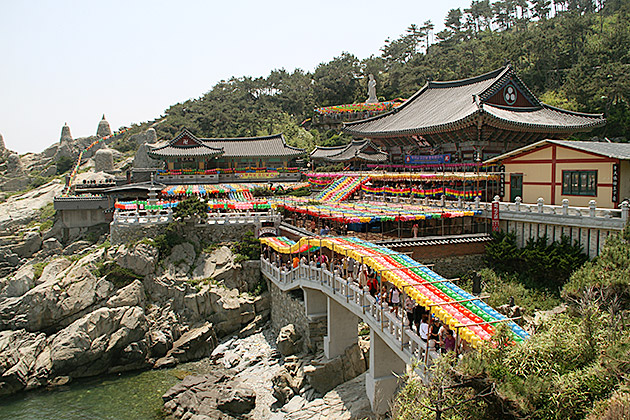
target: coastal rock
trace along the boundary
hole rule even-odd
[[[215,419],[224,419],[241,418],[248,413],[255,407],[256,395],[254,391],[237,380],[233,379],[233,373],[224,369],[216,368],[212,373],[198,376],[188,375],[181,383],[174,386],[162,396],[165,403],[164,408],[169,414],[178,419],[206,418]]]
[[[66,275],[37,285],[22,296],[10,298],[0,301],[0,328],[17,329],[25,329],[29,331],[57,331],[69,325],[84,314],[94,305],[108,298],[113,293],[113,285],[104,279],[98,279],[94,276],[95,264],[102,256],[102,250],[84,257],[73,265],[66,273]]]
[[[279,417],[285,420],[304,420],[317,418],[324,419],[346,420],[365,419],[374,419],[378,417],[372,413],[370,403],[365,390],[365,374],[361,374],[355,378],[338,386],[325,394],[322,398],[318,398],[308,402],[301,400],[292,401],[283,407]]]
[[[114,261],[122,267],[130,270],[139,275],[144,276],[154,272],[158,256],[158,250],[153,246],[143,243],[138,243],[132,247],[128,247],[123,245],[118,248],[114,256]]]
[[[30,257],[42,248],[42,238],[39,232],[35,231],[28,231],[24,236],[23,240],[14,246],[15,252],[21,257]]]
[[[51,351],[50,356],[54,376],[67,375],[74,377],[83,377],[96,375],[109,371],[111,367],[119,364],[121,356],[126,348],[130,345],[141,340],[146,333],[148,328],[144,312],[141,307],[122,307],[118,308],[103,308],[95,310],[72,324],[52,337],[50,344]],[[123,364],[127,364],[131,361],[127,360]],[[143,358],[142,353],[137,356]]]
[[[13,153],[8,156],[7,161],[7,175],[15,177],[20,176],[24,174],[24,167],[19,155],[15,153]]]
[[[145,307],[146,303],[146,297],[143,284],[140,280],[136,280],[121,289],[114,295],[107,300],[107,305],[109,307],[134,306]]]
[[[277,338],[276,343],[279,352],[284,356],[289,356],[294,354],[298,352],[301,348],[301,337],[296,330],[295,326],[293,324],[289,324],[282,328],[281,329]]]
[[[196,254],[193,244],[187,242],[174,246],[169,257],[167,258],[165,262],[167,266],[167,275],[173,278],[183,277],[187,275],[191,267],[195,260]]]
[[[6,201],[0,204],[0,233],[8,233],[11,229],[24,226],[38,217],[42,208],[53,202],[54,197],[61,193],[63,186],[59,180],[53,180],[53,181],[26,193],[9,197]]]
[[[4,279],[0,279],[0,298],[5,297],[18,297],[23,295],[31,289],[36,284],[34,279],[35,275],[33,264],[25,264],[12,276]]]
[[[43,350],[46,345],[46,335],[42,333],[30,333],[24,330],[16,331],[0,331],[0,396],[11,394],[24,389],[29,385],[29,381],[37,372],[36,365],[37,357]]]
[[[42,248],[44,251],[57,253],[62,251],[62,246],[60,242],[55,238],[50,238],[45,240],[42,244]]]
[[[323,356],[318,360],[314,361],[311,365],[304,367],[304,373],[308,382],[317,392],[322,393],[328,392],[338,385],[348,381],[367,370],[367,362],[366,358],[358,344],[354,344],[346,349],[343,355],[338,356],[330,360],[326,360]]]
[[[165,356],[156,362],[156,366],[163,366],[169,359],[173,359],[179,363],[185,362],[191,360],[196,360],[205,357],[210,356],[218,342],[212,324],[208,323],[200,327],[194,328],[184,334],[174,343],[172,347]]]

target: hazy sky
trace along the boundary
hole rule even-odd
[[[351,1],[347,0],[303,2],[297,1],[213,1],[109,0],[105,1],[65,0],[0,0],[0,131],[8,148],[20,152],[39,152],[60,139],[61,126],[67,121],[75,138],[94,134],[103,112],[113,129],[159,117],[169,105],[203,95],[218,81],[234,76],[267,76],[271,70],[282,68],[311,70],[345,51],[351,52],[361,59],[378,53],[385,39],[399,37],[411,23],[421,24],[431,18],[439,33],[449,8],[467,7],[470,1],[446,0]]]

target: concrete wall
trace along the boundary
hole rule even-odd
[[[303,344],[304,350],[314,352],[323,349],[323,339],[327,332],[327,317],[323,316],[315,319],[310,319],[306,315],[303,294],[292,292],[283,292],[272,282],[268,281],[271,298],[271,315],[272,327],[277,331],[281,328],[289,324],[294,324],[297,330],[303,338]]]
[[[111,223],[113,214],[114,213],[110,212],[105,213],[102,209],[74,209],[72,210],[59,210],[58,213],[63,228],[83,228],[90,227],[105,223]]]

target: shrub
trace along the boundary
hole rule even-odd
[[[162,259],[167,257],[171,252],[173,247],[184,242],[184,239],[177,233],[173,224],[171,224],[165,229],[165,233],[159,234],[153,238],[153,242],[154,246],[158,249],[160,258]]]
[[[518,249],[516,243],[516,236],[512,233],[501,233],[493,233],[493,241],[486,248],[486,259],[489,265],[497,271],[502,273],[517,274],[521,281],[532,286],[541,286],[557,291],[569,278],[572,273],[589,259],[582,251],[581,247],[577,242],[572,245],[569,237],[562,236],[560,240],[548,243],[547,236],[529,240],[525,247]]]
[[[55,162],[56,166],[56,171],[57,175],[60,175],[65,173],[73,167],[75,162],[74,162],[72,158],[66,156],[62,156]]]
[[[197,217],[206,218],[208,210],[206,203],[202,201],[196,196],[191,196],[178,203],[174,210],[173,214],[173,218],[178,219],[192,217]]]
[[[113,262],[98,265],[95,274],[99,277],[105,277],[106,280],[110,282],[118,289],[122,288],[132,283],[135,280],[143,277],[126,268],[124,268]]]
[[[240,261],[247,260],[260,260],[260,241],[256,238],[254,236],[253,232],[249,231],[243,237],[241,241],[234,244],[231,250],[236,254],[240,254],[245,258],[240,260]],[[235,261],[239,263],[239,257],[238,255]]]

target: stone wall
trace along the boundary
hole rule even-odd
[[[199,224],[187,222],[175,223],[174,226],[178,232],[192,242],[216,242],[237,241],[242,239],[245,233],[250,232],[256,232],[257,225],[250,223],[245,223],[218,225],[216,224]],[[169,224],[149,224],[123,225],[112,223],[110,226],[111,244],[131,243],[136,242],[144,238],[152,238],[161,233],[165,233]]]
[[[278,331],[283,327],[289,324],[294,324],[297,332],[303,337],[303,350],[313,352],[323,349],[323,338],[327,331],[327,320],[325,316],[317,319],[309,319],[306,315],[302,291],[282,292],[273,282],[267,281],[271,297],[271,316],[272,326],[274,330]]]
[[[448,279],[461,277],[467,273],[481,269],[487,266],[485,265],[484,254],[477,254],[475,255],[451,256],[428,258],[421,258],[417,260],[423,264],[434,264],[432,270]]]

